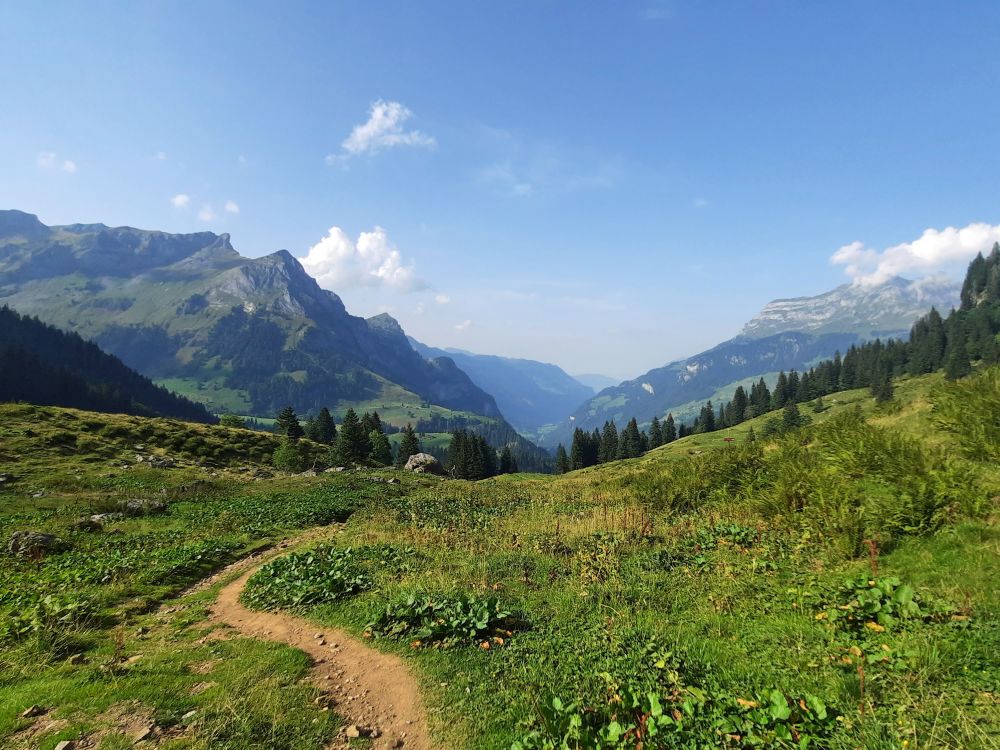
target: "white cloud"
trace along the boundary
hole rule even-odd
[[[370,232],[361,232],[356,243],[339,227],[330,227],[326,236],[309,249],[308,253],[300,259],[304,268],[325,288],[336,291],[346,286],[380,286],[403,292],[417,291],[426,288],[426,284],[417,278],[414,264],[404,264],[401,253],[389,240],[384,229],[377,226]]]
[[[472,325],[472,321],[467,318],[466,320],[454,326],[455,330],[460,331],[464,331],[468,329]]]
[[[449,303],[451,299],[448,295],[444,294],[436,294],[434,300],[439,305],[445,305]]]
[[[173,196],[170,201],[174,207],[179,208],[183,208],[189,205],[190,201],[190,196],[184,193],[180,193]]]
[[[238,214],[240,213],[240,207],[235,201],[231,200],[227,200],[225,204],[224,209],[227,213]]]
[[[924,274],[940,270],[949,265],[968,261],[978,252],[988,251],[994,243],[1000,242],[1000,225],[991,225],[984,223],[974,223],[961,228],[949,227],[942,230],[931,228],[925,230],[918,239],[889,247],[881,251],[866,247],[863,242],[857,241],[841,247],[830,258],[831,263],[844,266],[844,271],[856,284],[875,285],[885,282],[892,277],[914,272]]]
[[[72,174],[78,170],[74,161],[67,159],[60,160],[55,152],[49,151],[38,152],[36,159],[37,166],[42,169],[53,170],[60,170]]]
[[[413,113],[401,103],[378,100],[371,105],[369,119],[364,123],[355,126],[350,135],[341,143],[341,154],[331,154],[326,157],[327,164],[331,164],[364,154],[373,155],[384,149],[400,146],[413,146],[427,148],[433,148],[436,144],[436,139],[418,130],[405,131],[403,127],[405,122],[411,118]]]
[[[215,217],[215,212],[210,204],[203,204],[198,214],[198,219],[204,222],[211,222]]]

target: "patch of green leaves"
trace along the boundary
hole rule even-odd
[[[324,546],[284,556],[267,563],[250,578],[241,596],[246,604],[257,609],[296,608],[331,602],[370,588],[371,579],[361,568],[357,556],[352,549],[332,546]]]
[[[485,649],[504,644],[518,626],[513,611],[496,598],[465,595],[454,597],[425,594],[411,594],[405,599],[387,606],[384,612],[367,626],[365,635],[413,640],[411,645],[447,648],[458,645],[476,644]]]

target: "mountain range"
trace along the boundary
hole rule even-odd
[[[642,423],[671,412],[677,420],[691,420],[706,400],[728,400],[739,385],[746,386],[762,377],[772,382],[781,370],[804,370],[814,363],[863,340],[905,336],[913,322],[932,307],[947,310],[959,303],[959,285],[948,281],[916,282],[896,277],[874,287],[847,283],[819,296],[776,300],[766,305],[759,314],[745,324],[740,334],[702,353],[653,369],[635,379],[604,389],[584,403],[562,422],[542,428],[539,434],[541,443],[551,448],[560,442],[568,444],[576,427],[591,431],[610,419],[620,425],[634,416]]]
[[[207,404],[212,409],[269,416],[288,403],[304,413],[339,403],[428,404],[498,420],[502,415],[493,397],[478,387],[447,357],[425,358],[412,349],[400,325],[386,314],[366,320],[349,314],[337,294],[321,289],[291,254],[283,250],[252,260],[238,254],[224,233],[173,234],[92,223],[47,227],[31,214],[0,210],[0,302],[91,339],[135,369]]]
[[[576,426],[591,430],[612,419],[620,424],[634,416],[642,423],[672,411],[677,419],[690,419],[706,399],[727,399],[739,385],[789,369],[800,369],[864,339],[904,335],[913,321],[933,306],[945,311],[959,302],[958,286],[949,282],[913,282],[897,277],[877,286],[846,284],[819,296],[775,300],[764,307],[737,336],[695,356],[678,360],[621,383],[597,375],[574,378],[553,364],[431,347],[408,337],[395,319],[385,314],[366,319],[349,314],[339,296],[321,287],[285,249],[259,258],[244,258],[233,248],[228,235],[208,232],[177,234],[90,223],[48,227],[30,213],[0,210],[0,303],[90,339],[143,374],[214,411],[267,416],[290,404],[303,414],[323,407],[377,409],[389,423],[422,423],[432,432],[479,424],[495,435],[512,436],[514,428],[550,447],[569,440]]]
[[[533,433],[543,426],[562,419],[581,403],[595,394],[594,389],[580,382],[555,365],[524,359],[477,354],[457,349],[439,349],[428,346],[410,338],[410,342],[416,351],[429,358],[449,358],[481,388],[494,396],[501,411],[517,430],[526,434]]]

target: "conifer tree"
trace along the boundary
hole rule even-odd
[[[509,445],[505,445],[501,453],[499,465],[499,474],[507,474],[514,473],[515,469],[514,460]]]
[[[888,369],[884,367],[879,367],[875,372],[870,386],[870,390],[877,403],[885,403],[891,401],[893,397],[894,391],[890,375]]]
[[[396,458],[396,464],[397,468],[402,468],[411,456],[421,452],[421,447],[417,436],[411,424],[408,423],[402,430],[402,436]]]
[[[622,432],[619,439],[619,443],[618,458],[624,459],[633,458],[640,456],[642,451],[641,446],[641,439],[638,428],[636,419],[633,417]]]
[[[786,431],[794,430],[802,425],[803,421],[797,405],[794,401],[790,401],[783,407],[782,418],[782,429]]]
[[[349,408],[344,416],[337,440],[336,449],[337,460],[343,464],[358,463],[364,463],[368,458],[371,452],[371,448],[368,436],[364,434],[362,424],[353,408]]]
[[[393,463],[392,448],[385,434],[377,430],[372,430],[369,435],[369,439],[372,449],[370,456],[371,460],[376,464],[382,466],[388,466]]]
[[[315,418],[310,418],[307,423],[305,429],[305,434],[309,439],[322,444],[329,445],[333,445],[336,438],[336,426],[328,407],[323,407]]]
[[[970,374],[972,370],[966,346],[966,339],[962,322],[957,318],[952,326],[952,333],[949,338],[947,352],[944,363],[945,371],[945,377],[950,380],[956,380]]]
[[[303,429],[294,410],[290,405],[280,411],[276,420],[276,429],[278,433],[285,436],[293,442],[299,440],[305,434]]]
[[[614,420],[605,422],[601,436],[598,452],[598,463],[603,463],[614,460],[618,458],[619,444],[619,436]]]
[[[559,443],[556,451],[556,469],[557,473],[562,474],[568,473],[571,469],[569,458],[562,443]]]
[[[750,427],[746,436],[746,443],[752,443],[756,442],[756,435],[752,425]]]
[[[664,444],[664,438],[662,426],[657,416],[654,415],[651,422],[649,433],[649,449],[654,449]]]
[[[668,413],[664,425],[664,444],[672,442],[678,438],[678,434],[676,428],[674,419],[672,413]]]

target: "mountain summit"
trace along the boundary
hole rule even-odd
[[[907,331],[914,321],[933,307],[945,312],[958,304],[960,285],[948,280],[925,280],[913,282],[897,276],[879,285],[845,284],[817,296],[773,300],[742,328],[741,335],[753,338],[763,338],[784,332],[795,331],[818,334],[833,333],[854,333],[864,338],[882,337]]]

